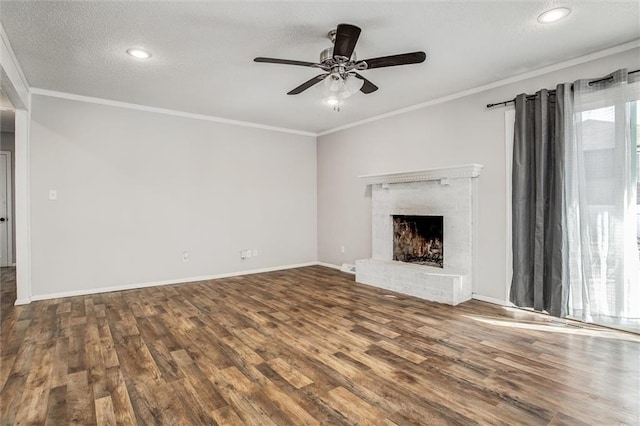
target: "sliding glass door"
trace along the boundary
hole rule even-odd
[[[638,140],[639,133],[638,82],[609,87],[576,89],[573,119],[573,136],[567,172],[568,237],[570,290],[569,309],[570,316],[585,321],[640,333],[640,194]]]

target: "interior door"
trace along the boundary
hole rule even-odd
[[[9,237],[9,221],[8,198],[9,194],[7,186],[9,182],[7,178],[10,171],[10,165],[8,155],[5,153],[0,153],[0,267],[6,267],[11,265],[11,259],[9,259],[9,246],[10,242]]]

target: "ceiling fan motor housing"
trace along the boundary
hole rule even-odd
[[[320,58],[319,63],[323,64],[328,62],[333,59],[333,47],[331,47],[324,49],[320,54]]]

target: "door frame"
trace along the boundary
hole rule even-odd
[[[15,251],[16,265],[16,305],[31,303],[32,284],[31,279],[30,196],[30,130],[31,92],[26,78],[20,67],[3,28],[0,23],[0,56],[2,60],[0,64],[0,71],[4,78],[0,79],[0,86],[15,108],[15,126],[14,183],[15,233],[16,247]]]
[[[7,220],[7,240],[8,248],[7,246],[8,263],[10,267],[15,265],[13,254],[13,212],[12,208],[13,206],[12,201],[13,187],[12,164],[12,155],[11,151],[0,151],[0,156],[4,154],[7,158],[6,181],[7,191],[6,189],[7,203],[7,210],[6,214]]]

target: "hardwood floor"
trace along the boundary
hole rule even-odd
[[[2,269],[0,388],[2,424],[198,425],[203,424],[293,425],[306,424],[414,424],[595,425],[640,424],[640,339],[636,335],[594,327],[564,324],[549,317],[473,301],[452,308],[354,283],[352,276],[319,266],[226,279],[44,301],[13,308],[11,291],[12,269]]]

